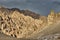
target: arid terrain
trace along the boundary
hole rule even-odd
[[[0,38],[1,40],[45,40],[45,39],[40,39],[43,38],[44,36],[48,36],[47,38],[49,37],[48,35],[51,35],[51,36],[55,34],[59,34],[60,33],[60,13],[55,13],[54,10],[51,10],[50,14],[48,16],[42,16],[38,14],[30,11],[28,10],[19,10],[18,8],[12,8],[13,9],[5,8],[5,7],[0,7]],[[55,40],[55,39],[48,39],[48,40]],[[58,40],[59,38],[56,38],[56,40]],[[60,36],[57,36],[60,37]],[[47,39],[46,40],[47,40]]]

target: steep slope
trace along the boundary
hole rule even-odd
[[[50,35],[51,34],[58,33],[59,35],[60,31],[60,13],[54,14],[56,13],[52,10],[50,14],[48,15],[47,20],[47,24],[44,28],[43,26],[43,29],[39,30],[38,33],[37,33],[33,35],[34,36],[30,35],[32,39],[33,38],[37,38],[38,39],[42,37],[43,36]],[[45,21],[45,23],[46,23],[46,22]],[[44,25],[44,24],[43,23],[43,25]],[[48,38],[47,37],[47,39],[48,39]]]
[[[45,20],[43,20],[44,17],[41,17],[41,19],[38,20],[38,19],[36,19],[34,17],[31,17],[37,14],[31,13],[31,14],[34,14],[34,15],[31,15],[27,13],[24,14],[24,13],[20,12],[20,11],[18,11],[18,9],[11,10],[7,8],[0,8],[1,10],[0,10],[0,30],[1,30],[1,32],[3,32],[4,34],[6,34],[6,35],[10,35],[10,36],[17,37],[17,38],[26,38],[32,34],[34,34],[34,32],[35,32],[42,29],[45,24],[44,22],[45,22]],[[26,16],[25,14],[27,14]],[[42,25],[43,23],[44,25]],[[30,15],[30,16],[29,16]]]
[[[18,38],[31,38],[32,37],[33,38],[38,36],[35,36],[39,34],[38,33],[42,35],[43,34],[48,33],[42,30],[47,30],[49,27],[50,29],[53,28],[53,29],[57,26],[51,26],[55,24],[55,23],[59,23],[60,19],[60,13],[57,14],[56,15],[52,9],[51,13],[47,16],[49,17],[41,16],[40,15],[35,13],[28,10],[20,10],[16,8],[12,8],[12,9],[1,7],[0,10],[0,32],[4,33],[4,34],[12,36]],[[43,32],[42,34],[40,33]]]

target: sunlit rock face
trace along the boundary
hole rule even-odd
[[[40,14],[35,14],[34,12],[28,11],[26,13],[26,9],[25,11],[20,10],[16,8],[8,9],[9,8],[0,7],[0,32],[4,33],[4,34],[12,36],[18,38],[27,38],[31,36],[32,35],[39,33],[40,31],[41,30],[47,26],[48,24],[51,25],[49,24],[53,24],[58,21],[55,20],[60,20],[59,17],[60,19],[60,13],[56,14],[55,15],[54,11],[50,11],[52,12],[47,16],[49,17],[43,16],[38,15]]]
[[[48,18],[48,24],[53,24],[55,20],[56,16],[56,15],[53,10],[52,10],[50,14],[49,13],[47,20]]]
[[[55,13],[54,10],[51,10],[51,12],[48,16],[47,18],[48,22],[48,24],[52,24],[58,21],[59,19],[60,21],[60,11],[59,13]]]
[[[42,18],[39,20],[39,18],[38,19],[36,18],[37,16],[34,15],[38,15],[39,14],[31,13],[31,14],[29,14],[27,13],[28,11],[24,14],[24,13],[15,8],[16,9],[12,8],[12,9],[8,9],[8,8],[0,8],[0,28],[2,33],[3,32],[4,34],[6,34],[6,35],[10,35],[10,36],[17,37],[17,38],[26,38],[41,28],[43,28],[41,26],[43,26],[42,24],[43,24],[43,19]],[[25,14],[27,14],[26,16]],[[35,16],[35,18],[33,16]],[[33,15],[32,15],[33,14]],[[41,22],[41,23],[40,23]]]

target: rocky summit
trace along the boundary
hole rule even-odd
[[[10,9],[8,8],[0,7],[0,32],[4,33],[4,34],[18,38],[28,38],[34,36],[34,34],[38,34],[38,33],[42,31],[40,30],[42,30],[47,26],[52,25],[57,22],[58,22],[59,20],[60,22],[60,13],[54,13],[53,9],[50,14],[49,13],[48,17],[44,16],[40,16],[40,15],[35,13],[28,10],[19,10],[18,8],[14,8]],[[58,20],[58,21],[57,21],[57,20]]]

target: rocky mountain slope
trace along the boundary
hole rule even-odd
[[[40,15],[35,13],[28,10],[20,10],[17,8],[12,8],[12,9],[1,7],[0,10],[0,32],[4,33],[4,34],[12,36],[18,38],[25,38],[34,37],[35,33],[37,36],[38,33],[42,31],[46,28],[50,26],[48,25],[52,25],[58,22],[60,22],[60,13],[55,14],[53,10],[51,12],[48,16],[49,17],[44,16],[40,16]]]

